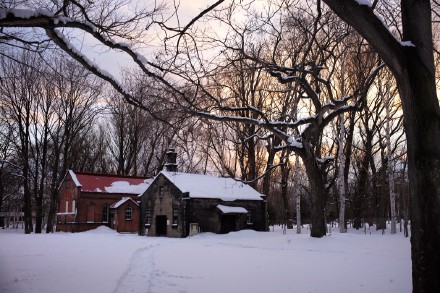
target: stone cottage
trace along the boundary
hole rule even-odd
[[[226,233],[246,229],[261,231],[267,231],[267,203],[265,197],[248,185],[230,178],[219,177],[206,175],[175,172],[175,162],[166,164],[167,171],[163,171],[157,175],[146,190],[141,196],[140,219],[139,234],[151,236],[186,237],[196,232]],[[172,151],[169,157],[175,156]]]

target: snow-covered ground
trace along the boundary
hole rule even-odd
[[[306,228],[301,235],[296,234],[296,229],[290,230],[284,236],[280,230],[273,232],[242,231],[223,235],[204,233],[185,239],[142,237],[130,234],[119,234],[105,227],[101,227],[95,230],[76,234],[64,233],[26,235],[11,229],[0,230],[0,292],[24,293],[29,292],[97,292],[229,292],[319,292],[352,292],[356,293],[369,292],[403,293],[412,291],[411,276],[410,240],[401,233],[393,235],[377,233],[373,228],[365,234],[361,231],[354,231],[344,234],[335,233],[319,239],[309,237]]]

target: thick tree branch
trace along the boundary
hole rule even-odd
[[[404,53],[402,45],[396,39],[389,30],[375,14],[372,8],[366,5],[360,5],[356,0],[323,0],[337,15],[357,31],[375,48],[380,56],[395,74],[402,72],[402,61],[404,58]]]

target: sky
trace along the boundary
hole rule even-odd
[[[121,68],[132,68],[136,66],[130,57],[125,54],[117,52],[113,50],[109,51],[101,46],[96,46],[96,42],[90,35],[83,39],[79,39],[84,47],[83,51],[88,57],[102,68],[116,77],[121,77]],[[201,0],[199,1],[182,1],[178,9],[178,16],[181,28],[185,26],[202,11],[216,2],[215,0]],[[149,60],[153,59],[156,52],[164,47],[163,42],[157,39],[158,34],[164,35],[159,29],[159,25],[155,25],[149,28],[149,41],[139,49],[135,49]],[[200,20],[192,27],[204,28],[219,35],[224,36],[226,32],[226,26],[212,20],[207,24]],[[236,8],[234,15],[234,21],[241,21],[245,19],[245,13],[249,12],[242,9]],[[266,1],[261,0],[255,1],[239,1],[243,5],[248,2],[252,3],[252,7],[259,9],[266,5]],[[168,15],[173,12],[173,2],[169,0],[166,0],[168,9],[163,14]],[[174,16],[167,21],[167,26],[174,27],[177,25],[176,17]],[[216,8],[219,8],[228,5],[231,1],[226,1]],[[156,41],[152,39],[156,37]]]
[[[83,39],[79,39],[79,41],[84,41],[82,44],[76,43],[77,46],[83,46],[83,52],[87,52],[87,56],[96,64],[116,77],[121,77],[121,68],[134,68],[136,65],[128,55],[114,50],[108,50],[98,45],[92,36],[87,36]],[[181,25],[185,25],[207,7],[216,2],[213,0],[201,0],[199,1],[183,1],[179,7],[179,17]],[[149,42],[149,49],[138,50],[141,54],[148,58],[151,58],[155,51],[161,49],[163,44],[157,41],[155,42]],[[157,31],[157,26],[151,29],[153,35],[156,29]],[[169,24],[176,23],[171,20]],[[172,3],[167,4],[172,6]]]

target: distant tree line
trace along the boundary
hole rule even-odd
[[[154,81],[133,70],[125,71],[122,78],[124,85],[148,110],[126,102],[118,92],[110,88],[77,63],[51,50],[41,52],[15,49],[1,54],[2,81],[0,85],[2,115],[0,209],[12,214],[24,210],[27,233],[34,230],[39,233],[46,227],[47,232],[53,231],[57,206],[58,188],[67,170],[151,177],[161,170],[167,148],[171,146],[177,148],[179,155],[179,171],[206,173],[239,178],[268,196],[270,222],[287,224],[294,220],[310,224],[313,220],[313,191],[302,156],[291,150],[280,148],[282,140],[264,127],[232,121],[216,121],[183,111],[170,92]],[[389,177],[391,173],[397,205],[397,219],[408,219],[407,169],[405,142],[400,106],[394,80],[384,69],[368,86],[376,90],[364,93],[363,101],[351,111],[340,114],[320,131],[314,142],[313,157],[320,166],[316,174],[323,179],[321,188],[325,199],[322,216],[326,222],[337,221],[340,214],[340,185],[336,184],[341,164],[345,194],[345,223],[351,222],[354,228],[361,228],[365,223],[376,224],[377,229],[385,228],[385,221],[391,217]],[[291,126],[293,138],[305,129],[297,122],[314,114],[316,103],[326,103],[326,94],[321,101],[305,98],[308,88],[318,88],[310,92],[331,90],[334,95],[358,91],[360,79],[366,81],[379,60],[354,32],[332,26],[333,31],[327,31],[322,38],[336,38],[332,46],[324,49],[310,45],[305,53],[297,41],[277,44],[297,53],[294,57],[275,56],[287,67],[293,57],[301,59],[310,54],[322,55],[321,67],[331,67],[330,72],[312,79],[294,80],[284,83],[271,71],[260,65],[267,50],[276,48],[259,45],[260,57],[255,56],[249,60],[244,51],[224,50],[224,58],[212,74],[213,82],[204,88],[210,93],[222,88],[227,90],[219,102],[240,113],[241,117],[258,118],[260,114],[252,109],[261,109],[267,119],[283,121],[286,131]],[[289,26],[292,34],[313,39],[319,36],[308,36],[309,30],[289,21],[284,25]],[[199,107],[212,107],[212,100],[203,100]],[[390,125],[390,146],[386,140],[386,123]],[[341,146],[338,142],[342,132],[342,157],[337,156]],[[328,26],[329,18],[320,25]],[[389,97],[390,102],[386,104],[384,97]],[[299,18],[303,25],[308,20]],[[223,44],[226,49],[232,44]]]

